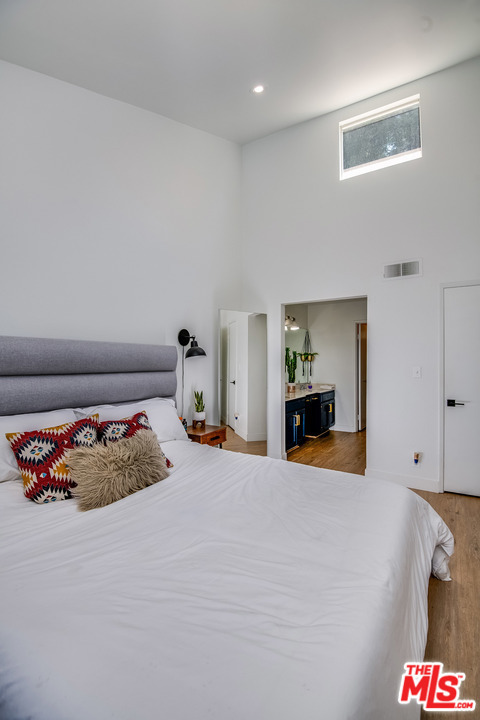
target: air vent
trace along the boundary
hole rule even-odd
[[[422,273],[422,265],[421,260],[411,260],[387,265],[384,266],[384,271],[383,275],[385,279],[389,279],[405,277],[420,276]]]

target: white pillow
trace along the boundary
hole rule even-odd
[[[153,403],[146,406],[145,410],[152,429],[156,434],[160,443],[172,440],[188,440],[187,434],[174,406],[164,402],[159,403]]]
[[[99,413],[99,421],[119,420],[132,415],[140,411],[145,410],[152,429],[157,435],[159,442],[165,442],[171,440],[188,440],[185,430],[177,414],[173,400],[162,398],[151,398],[146,400],[123,405],[111,405],[97,406],[76,409],[77,413],[81,413],[87,416],[95,413]]]
[[[87,417],[98,412],[100,422],[111,420],[115,420],[130,416],[140,411],[146,409],[150,404],[161,403],[175,407],[174,401],[168,398],[148,398],[148,399],[136,401],[131,403],[109,404],[96,405],[88,407],[78,408],[74,409],[75,414],[80,418]]]
[[[6,416],[0,416],[0,482],[4,482],[10,480],[21,479],[20,473],[15,456],[5,436],[6,433],[30,431],[43,429],[48,427],[52,427],[75,421],[77,419],[72,409],[62,409],[48,412],[23,414]]]

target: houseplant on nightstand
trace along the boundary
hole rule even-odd
[[[203,396],[203,391],[194,391],[194,403],[195,409],[192,424],[194,428],[200,427],[205,428],[205,406]]]

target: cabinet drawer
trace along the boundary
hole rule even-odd
[[[289,413],[294,411],[297,412],[304,409],[305,407],[305,398],[300,398],[298,399],[286,401],[286,412]]]
[[[205,429],[193,429],[189,427],[187,431],[188,436],[191,440],[200,444],[207,444],[211,446],[216,446],[221,444],[226,441],[226,426],[217,427],[207,426]]]
[[[209,434],[208,439],[204,440],[204,444],[209,444],[207,445],[215,446],[222,443],[226,441],[226,429],[227,428],[223,427],[214,432]]]

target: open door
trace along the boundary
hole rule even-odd
[[[480,336],[480,284],[444,288],[444,491],[480,496]]]
[[[228,338],[227,342],[228,364],[228,377],[227,400],[227,423],[234,431],[236,428],[237,396],[237,368],[238,364],[237,355],[237,322],[233,321],[228,324]]]
[[[367,379],[367,323],[360,321],[357,325],[357,363],[358,375],[357,386],[358,390],[357,407],[357,430],[361,431],[365,429],[367,424],[366,409]]]

